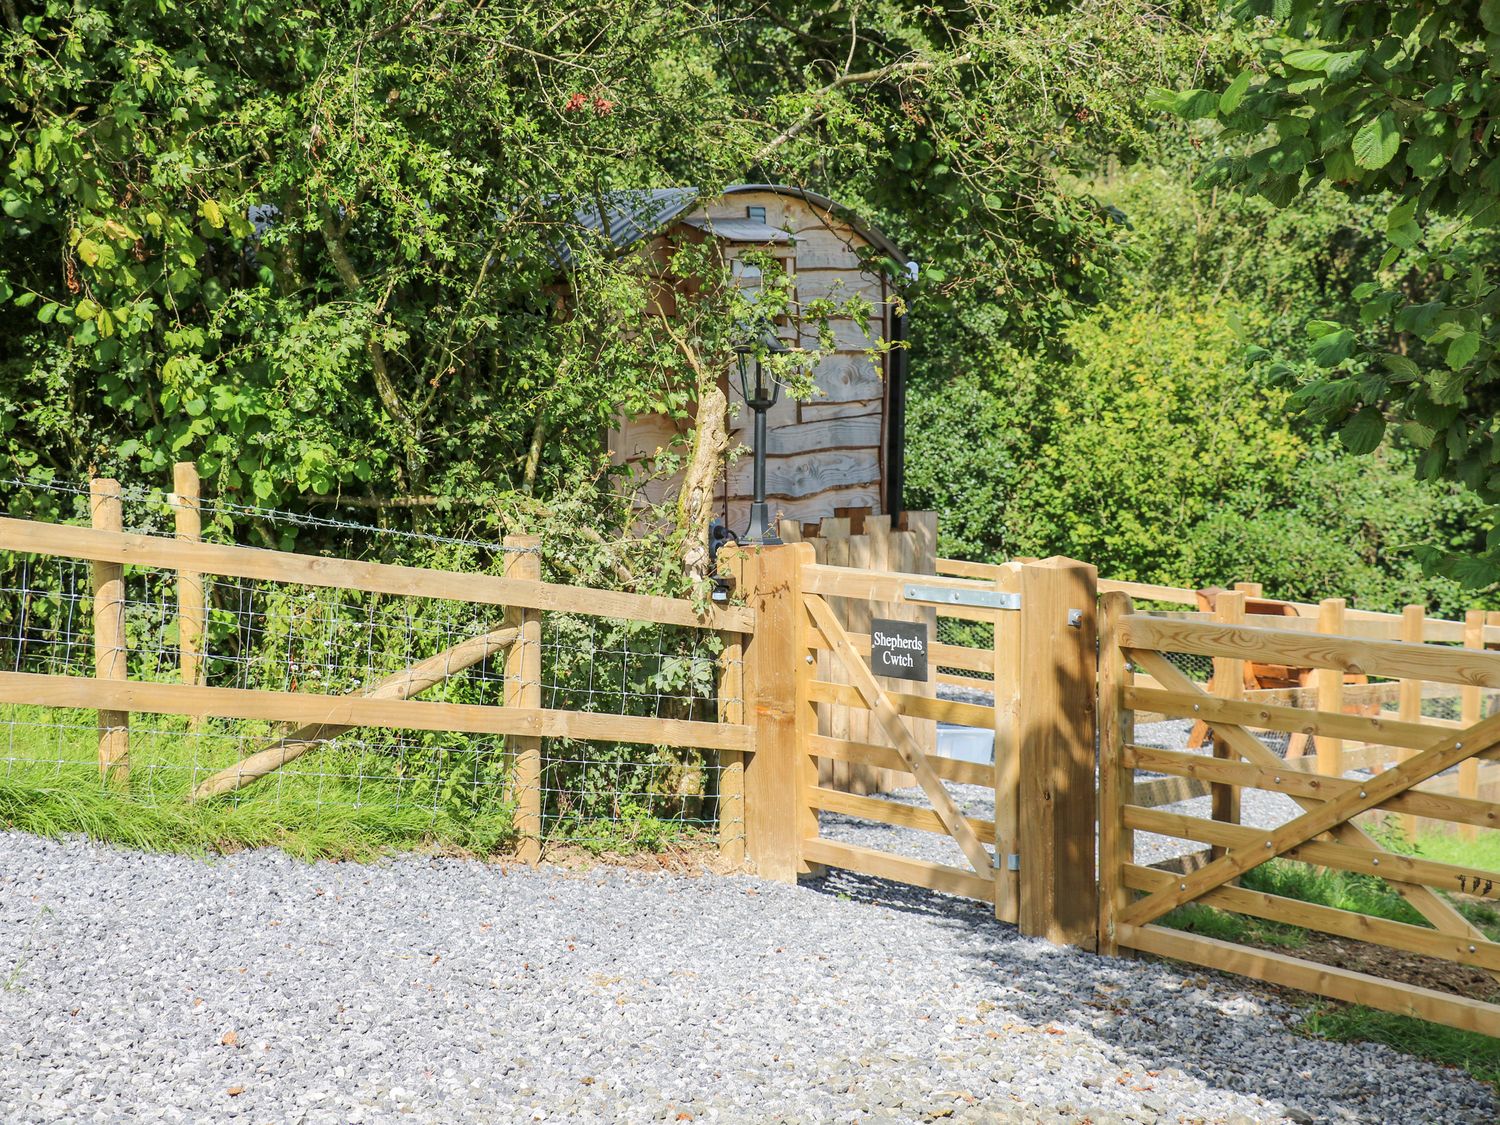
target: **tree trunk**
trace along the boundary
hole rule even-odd
[[[681,557],[685,572],[696,586],[711,578],[711,563],[708,546],[708,528],[715,508],[715,488],[729,439],[727,423],[728,405],[727,398],[716,382],[705,386],[700,384],[691,454],[685,470],[678,502],[677,523]]]

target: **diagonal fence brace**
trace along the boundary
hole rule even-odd
[[[1390,885],[1440,932],[1472,939],[1485,939],[1486,935],[1465,917],[1447,900],[1427,886],[1390,879]],[[1157,651],[1131,650],[1130,656],[1167,689],[1203,699],[1205,708],[1218,699],[1208,694]],[[1274,769],[1282,766],[1281,760],[1252,733],[1239,725],[1209,720],[1209,724],[1243,757],[1252,763]],[[1347,821],[1333,829],[1332,833],[1339,842],[1379,854],[1390,853],[1356,824]],[[1317,808],[1322,799],[1292,795],[1292,799],[1305,809]],[[1500,970],[1490,974],[1500,981]]]
[[[846,667],[853,686],[870,709],[921,786],[945,827],[959,845],[976,872],[986,880],[993,880],[994,874],[990,855],[964,818],[920,747],[907,729],[898,710],[878,684],[853,643],[823,598],[814,594],[805,594],[804,601],[814,623]]]
[[[1322,832],[1329,831],[1423,781],[1500,743],[1500,715],[1496,715],[1461,731],[1387,771],[1284,824],[1267,835],[1264,848],[1246,852],[1231,853],[1182,878],[1177,887],[1152,894],[1128,907],[1120,920],[1127,925],[1142,926],[1274,857],[1301,845]]]

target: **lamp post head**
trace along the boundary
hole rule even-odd
[[[744,401],[753,411],[762,412],[768,410],[779,400],[780,384],[761,358],[761,352],[771,355],[783,354],[790,350],[768,329],[761,337],[758,349],[754,343],[743,343],[735,347],[736,364],[738,380]]]
[[[758,345],[748,342],[736,347],[737,373],[744,401],[755,414],[755,445],[753,450],[754,488],[749,527],[742,542],[763,546],[780,543],[770,519],[766,498],[767,412],[778,401],[780,388],[774,374],[762,360],[762,356],[784,353],[788,350],[775,336],[769,326],[763,326]]]

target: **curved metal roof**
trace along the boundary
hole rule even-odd
[[[577,222],[586,228],[606,236],[616,249],[624,249],[661,231],[699,204],[702,194],[696,187],[624,190],[606,193],[603,202],[604,214],[593,201],[576,208],[574,215]],[[846,208],[827,197],[807,189],[777,184],[738,184],[726,188],[723,195],[732,195],[764,192],[800,199],[839,218],[871,245],[911,273],[912,260],[879,228],[863,221]],[[564,247],[564,257],[570,257]]]

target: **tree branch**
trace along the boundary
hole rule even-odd
[[[751,159],[750,164],[758,163],[826,116],[826,111],[818,104],[824,97],[848,86],[875,83],[894,76],[928,72],[936,69],[937,64],[930,60],[915,59],[892,63],[876,69],[842,74],[812,94],[815,103],[807,108],[801,118],[756,152]],[[955,65],[968,61],[966,56],[957,56],[950,64]]]
[[[420,486],[421,474],[417,448],[415,420],[405,406],[390,375],[384,351],[377,337],[376,325],[372,324],[365,345],[370,362],[377,395],[387,413],[404,431],[405,470],[408,486],[414,489]],[[335,223],[331,209],[322,208],[320,217],[321,231],[335,270],[346,287],[354,295],[362,294],[364,286],[344,243],[344,233],[340,225]],[[392,280],[377,307],[376,319],[382,314],[396,283]]]

